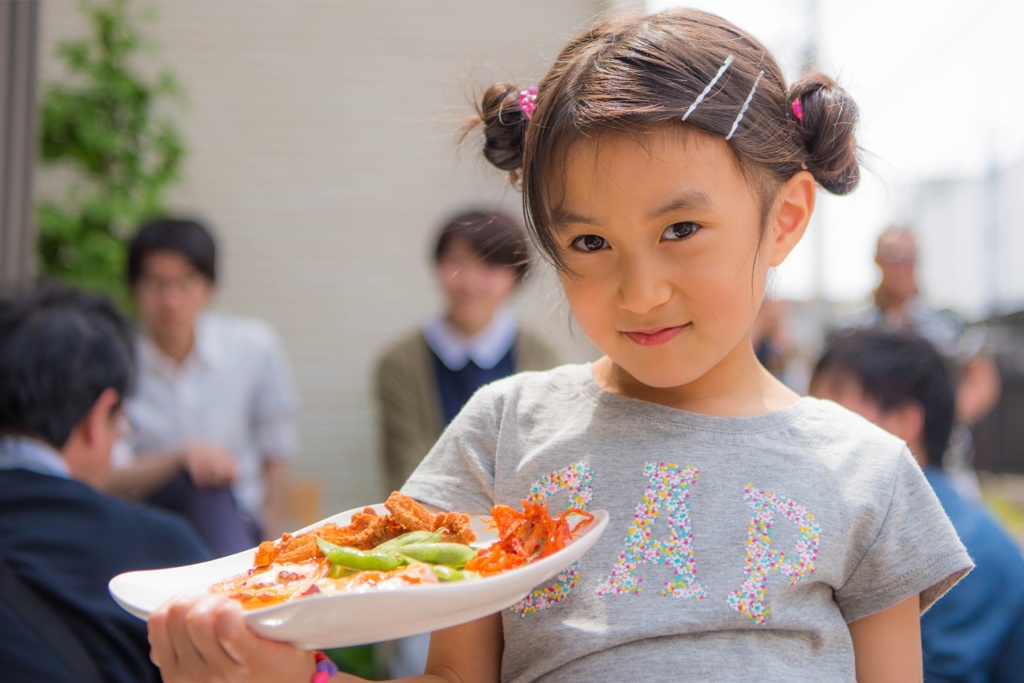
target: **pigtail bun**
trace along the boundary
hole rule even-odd
[[[860,174],[857,143],[855,134],[858,121],[858,109],[852,97],[829,78],[819,73],[812,73],[790,86],[789,99],[792,104],[792,111],[807,155],[804,161],[807,169],[821,186],[833,194],[844,195],[853,191],[858,185]]]
[[[518,179],[522,165],[523,142],[527,124],[529,120],[518,104],[519,87],[508,83],[496,83],[488,88],[482,98],[478,112],[479,122],[482,126],[484,137],[484,156],[499,169],[510,172],[514,181]]]

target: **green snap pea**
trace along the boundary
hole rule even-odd
[[[440,564],[431,567],[440,582],[450,582],[472,580],[479,578],[479,575],[474,572],[456,569],[446,565]]]
[[[384,542],[375,547],[373,551],[380,551],[391,552],[403,546],[414,543],[437,543],[441,538],[443,533],[442,529],[432,532],[422,531],[411,531]]]
[[[406,564],[405,560],[394,553],[370,551],[363,551],[353,548],[335,545],[317,537],[317,544],[319,548],[333,564],[359,570],[371,570],[390,571]]]
[[[415,543],[401,547],[398,552],[404,557],[426,563],[445,565],[459,569],[476,556],[477,550],[465,545],[454,543]]]
[[[335,579],[345,578],[354,574],[358,571],[338,564],[333,564],[327,575],[328,578]]]

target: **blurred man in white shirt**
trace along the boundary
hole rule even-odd
[[[277,537],[283,530],[289,463],[295,452],[294,417],[296,400],[288,365],[276,333],[262,321],[206,311],[216,285],[216,245],[208,230],[197,221],[162,218],[143,225],[129,244],[128,279],[141,324],[138,342],[139,378],[136,394],[126,406],[135,433],[127,457],[121,456],[111,479],[111,491],[167,507],[187,517],[217,556],[252,547],[263,538]]]

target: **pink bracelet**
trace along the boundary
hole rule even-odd
[[[311,683],[327,683],[330,677],[338,673],[338,669],[331,659],[321,651],[315,651],[316,672],[311,679]]]

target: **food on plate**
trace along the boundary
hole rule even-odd
[[[534,559],[550,555],[565,547],[579,528],[593,521],[593,515],[580,509],[570,508],[560,513],[556,519],[551,517],[545,504],[524,499],[522,512],[505,505],[494,506],[491,510],[492,520],[487,524],[498,532],[499,540],[481,551],[471,560],[466,563],[466,569],[484,575],[494,574],[521,566]],[[568,521],[568,515],[579,515],[581,520],[571,527]]]
[[[364,550],[368,550],[410,531],[441,531],[441,541],[468,544],[477,540],[468,515],[457,513],[431,513],[414,500],[397,492],[393,492],[384,504],[389,514],[380,516],[373,509],[368,507],[353,516],[349,524],[343,527],[334,523],[327,523],[307,532],[294,535],[286,532],[279,541],[264,541],[257,549],[254,567],[264,567],[276,562],[295,562],[323,557],[323,553],[317,549],[316,539],[320,538],[336,545]]]
[[[379,514],[371,507],[353,515],[348,526],[328,522],[304,533],[283,535],[277,542],[265,541],[257,548],[252,569],[214,584],[209,590],[235,599],[250,609],[311,595],[398,588],[412,585],[471,580],[511,569],[561,550],[580,527],[594,518],[582,510],[567,510],[552,520],[544,504],[523,500],[523,512],[501,505],[493,507],[489,526],[497,531],[499,540],[482,551],[470,546],[476,539],[468,514],[454,512],[432,513],[409,497],[394,491],[384,504],[387,514]],[[566,519],[572,513],[584,518],[571,528]]]

